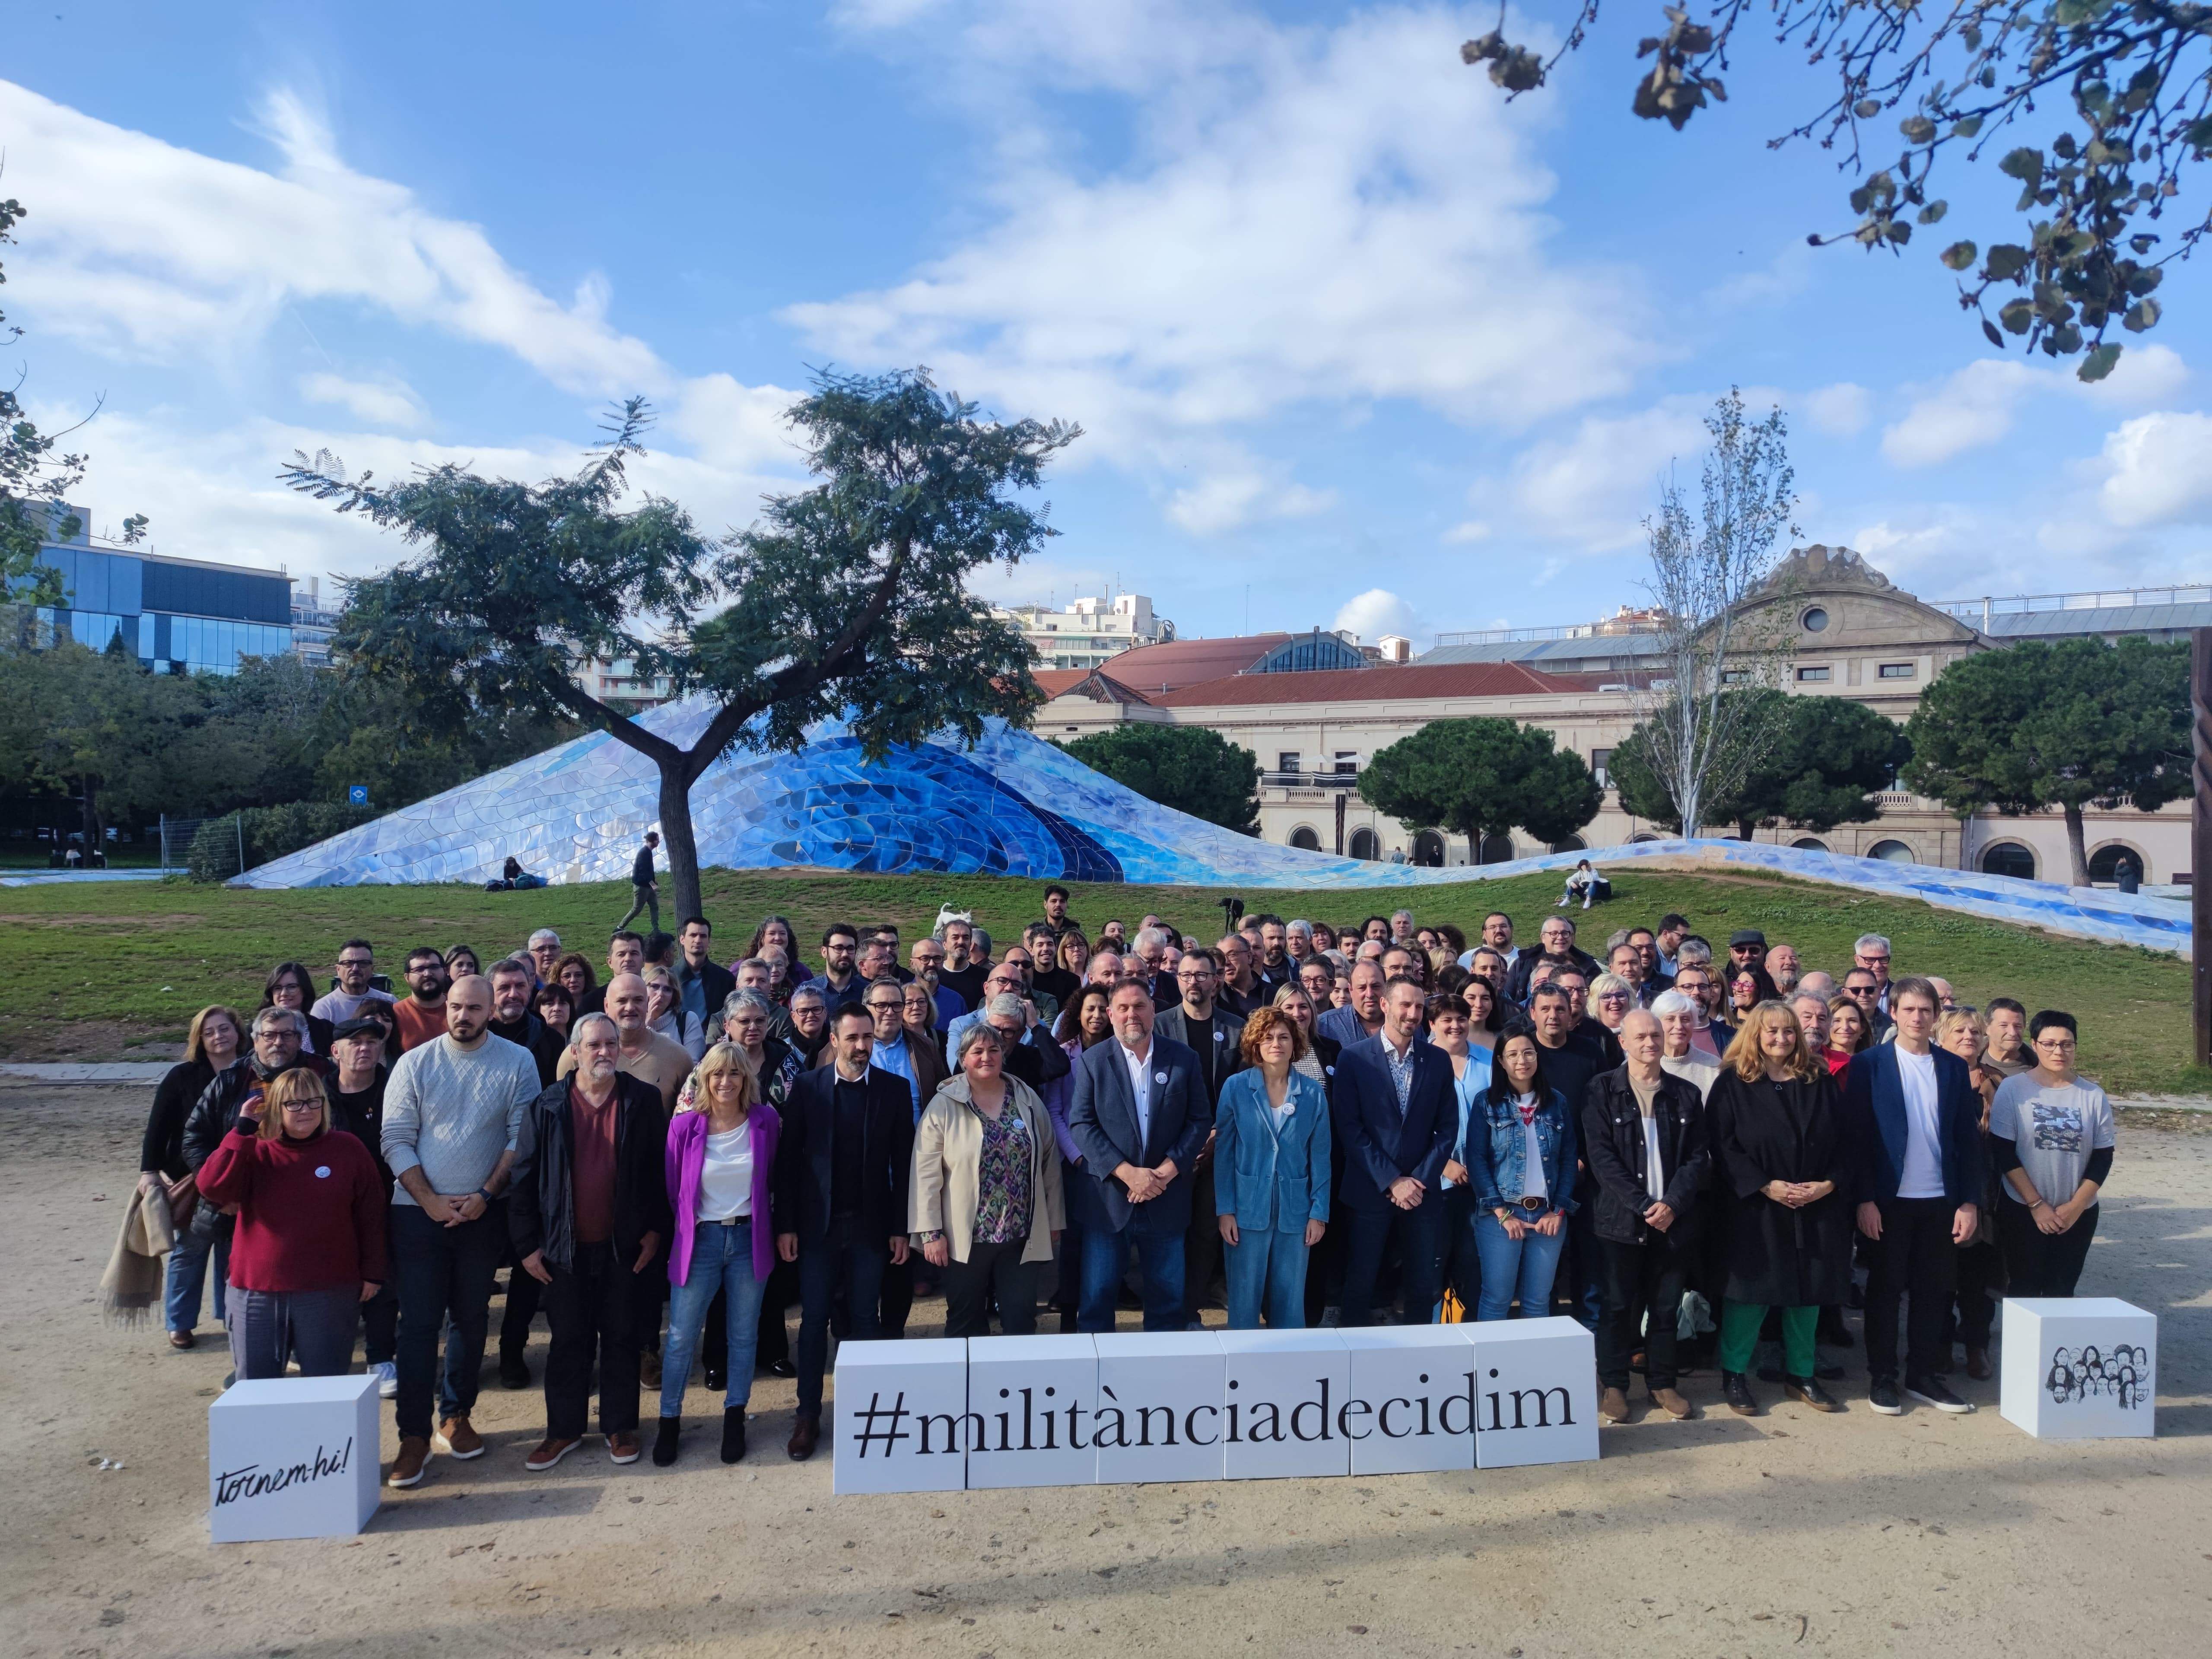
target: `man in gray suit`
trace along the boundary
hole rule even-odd
[[[1152,997],[1142,984],[1129,980],[1115,987],[1109,1011],[1115,1038],[1086,1049],[1075,1067],[1068,1121],[1070,1133],[1083,1154],[1082,1170],[1070,1177],[1092,1180],[1102,1224],[1084,1232],[1079,1329],[1088,1334],[1114,1330],[1117,1293],[1131,1243],[1136,1246],[1144,1279],[1145,1330],[1179,1330],[1184,1328],[1184,1234],[1192,1219],[1192,1169],[1212,1132],[1212,1113],[1197,1058],[1187,1046],[1155,1036]]]
[[[1215,1000],[1224,965],[1216,951],[1200,947],[1185,954],[1176,969],[1181,1001],[1156,1015],[1155,1031],[1160,1038],[1189,1047],[1197,1059],[1210,1115],[1218,1108],[1223,1084],[1246,1063],[1241,1048],[1245,1018]],[[1193,1167],[1192,1215],[1185,1234],[1185,1327],[1200,1326],[1199,1310],[1207,1296],[1221,1256],[1215,1205],[1212,1134]]]

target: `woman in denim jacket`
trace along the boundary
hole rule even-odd
[[[1574,1121],[1563,1095],[1547,1083],[1533,1030],[1524,1024],[1512,1026],[1498,1040],[1492,1082],[1482,1098],[1484,1133],[1470,1123],[1466,1152],[1477,1209],[1474,1224],[1481,1286],[1477,1320],[1506,1319],[1517,1296],[1523,1318],[1548,1315],[1553,1282],[1565,1237],[1565,1217],[1577,1207],[1573,1194],[1578,1152]]]

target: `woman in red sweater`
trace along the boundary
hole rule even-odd
[[[297,1355],[302,1376],[343,1375],[350,1365],[361,1304],[373,1297],[386,1277],[386,1196],[369,1153],[353,1135],[333,1130],[321,1080],[309,1071],[281,1073],[258,1100],[250,1096],[234,1126],[200,1170],[198,1187],[205,1200],[237,1208],[227,1304],[235,1374],[239,1380],[283,1376],[289,1356]]]

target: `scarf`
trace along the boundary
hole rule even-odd
[[[107,1322],[134,1326],[143,1322],[163,1293],[165,1256],[174,1246],[175,1234],[165,1192],[158,1183],[149,1191],[133,1190],[116,1245],[100,1280],[99,1298],[101,1317]]]

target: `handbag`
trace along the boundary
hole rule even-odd
[[[165,1194],[170,1211],[174,1231],[180,1236],[186,1231],[198,1206],[199,1199],[196,1172],[190,1172],[175,1182],[165,1183]]]
[[[1466,1322],[1468,1316],[1466,1306],[1454,1290],[1449,1288],[1443,1292],[1438,1322],[1446,1324]]]

